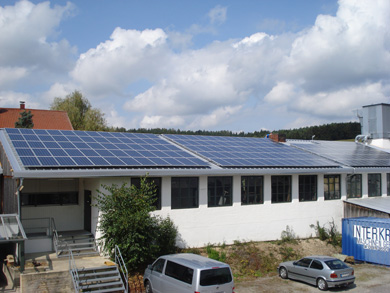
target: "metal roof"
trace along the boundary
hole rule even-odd
[[[367,208],[390,214],[390,197],[370,197],[372,198],[356,199],[352,199],[343,201],[349,203],[353,204]]]

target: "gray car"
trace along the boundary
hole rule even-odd
[[[344,262],[336,258],[327,256],[309,256],[296,261],[290,261],[279,264],[278,271],[281,278],[286,279],[288,278],[305,282],[316,286],[321,290],[326,290],[329,288],[347,286],[353,284],[355,280],[354,269],[345,264]]]

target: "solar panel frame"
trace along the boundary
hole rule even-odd
[[[210,168],[209,163],[204,160],[199,160],[193,155],[187,152],[182,153],[178,147],[153,134],[113,133],[86,131],[18,129],[5,129],[12,146],[15,147],[16,153],[20,159],[21,163],[28,168],[33,167],[52,168],[97,167],[133,167],[137,168],[144,167],[149,167],[154,168],[159,166],[166,167],[183,167]],[[163,153],[168,150],[171,153]]]

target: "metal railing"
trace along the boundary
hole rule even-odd
[[[71,273],[72,277],[72,280],[75,290],[76,293],[80,291],[78,289],[79,283],[79,277],[77,267],[74,259],[73,254],[71,250],[69,250],[69,269]]]
[[[120,266],[119,267],[121,275],[123,274],[123,278],[125,283],[125,292],[128,293],[129,293],[129,284],[128,277],[129,279],[128,271],[126,267],[125,263],[122,257],[119,247],[116,244],[115,246],[115,263]]]
[[[39,236],[43,236],[52,237],[53,233],[53,227],[55,230],[55,226],[54,219],[50,217],[46,217],[48,218],[30,218],[22,219],[21,221],[24,228],[26,234],[30,237]]]

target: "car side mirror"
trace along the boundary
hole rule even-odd
[[[294,260],[293,265],[296,265],[298,263],[295,261]]]
[[[150,264],[146,267],[150,270],[152,270],[152,265]]]

